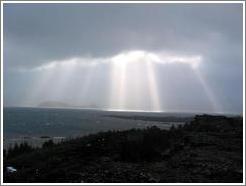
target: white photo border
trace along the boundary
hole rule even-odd
[[[1,181],[0,185],[69,185],[126,185],[245,185],[245,1],[95,1],[90,1],[1,1],[1,172]],[[3,8],[4,4],[76,4],[81,4],[164,4],[162,3],[171,4],[242,4],[243,8],[243,66],[243,113],[242,117],[243,117],[243,183],[4,183],[3,180],[3,19],[4,21],[3,14]]]

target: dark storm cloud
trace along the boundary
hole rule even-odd
[[[18,66],[34,66],[44,62],[76,56],[90,55],[95,56],[108,56],[126,50],[136,49],[151,50],[169,50],[180,51],[184,53],[205,53],[212,56],[228,54],[226,51],[239,51],[242,43],[242,5],[230,4],[209,4],[205,5],[197,4],[155,4],[150,5],[146,4],[131,5],[127,4],[113,4],[109,5],[105,4],[6,4],[4,8],[4,36],[5,56],[9,65]]]
[[[174,54],[185,55],[199,55],[203,57],[203,63],[200,68],[209,85],[224,108],[224,112],[242,112],[242,97],[243,65],[242,61],[243,55],[242,51],[243,39],[243,4],[4,4],[4,37],[3,41],[4,47],[4,105],[24,105],[23,100],[35,83],[34,78],[38,79],[38,74],[26,73],[28,74],[18,72],[19,69],[32,69],[51,62],[68,59],[75,57],[85,57],[100,58],[111,57],[124,51],[139,50],[154,52],[166,51]],[[173,109],[180,108],[196,109],[204,104],[205,110],[210,110],[206,106],[208,100],[199,97],[202,93],[199,85],[184,67],[172,68],[168,71],[166,66],[158,69],[161,95],[168,91],[166,105],[173,106]],[[109,71],[100,69],[93,90],[88,94],[98,102],[106,100],[110,84],[100,84],[100,78],[110,78],[103,75]],[[164,86],[169,83],[164,80],[168,73],[170,77],[175,78],[169,87]],[[77,92],[70,85],[67,95],[72,95]],[[98,86],[103,93],[102,97],[98,96]],[[165,100],[161,96],[160,100]]]

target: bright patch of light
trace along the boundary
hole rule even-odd
[[[199,56],[190,56],[172,55],[160,52],[158,53],[149,52],[138,50],[135,51],[123,52],[117,55],[111,57],[105,58],[89,58],[77,57],[65,60],[53,61],[44,64],[34,68],[30,69],[30,71],[39,71],[48,70],[56,68],[61,68],[65,67],[68,68],[74,66],[80,67],[87,66],[93,66],[101,64],[110,63],[118,63],[116,64],[125,63],[139,62],[143,63],[149,61],[147,62],[166,64],[176,64],[180,63],[181,64],[185,64],[189,65],[193,68],[197,68],[201,62],[202,61],[202,57],[198,55]],[[24,71],[28,71],[28,69],[21,69]]]
[[[184,56],[168,55],[161,55],[160,57],[156,58],[155,62],[158,62],[164,64],[186,64],[190,66],[192,67],[190,68],[198,68],[198,67],[202,61],[202,57],[200,56]]]
[[[116,55],[117,56],[112,57],[112,62],[117,63],[121,63],[136,62],[144,58],[145,56],[145,52],[143,51],[129,51],[131,52],[127,52]]]
[[[60,68],[66,68],[81,67],[96,66],[96,65],[105,63],[109,60],[108,59],[94,58],[72,58],[70,59],[58,61],[52,61],[39,66],[31,69],[30,70],[26,69],[22,69],[22,71],[26,72],[27,71],[42,71],[55,69]]]

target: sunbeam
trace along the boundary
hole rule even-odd
[[[222,109],[220,104],[219,104],[218,100],[215,96],[208,84],[202,75],[199,69],[197,68],[195,69],[193,69],[193,71],[195,75],[198,79],[205,92],[210,103],[212,107],[213,111],[213,112],[218,113],[222,113]]]
[[[54,84],[52,88],[53,91],[49,93],[52,100],[59,100],[64,99],[64,95],[68,95],[68,94],[67,90],[71,88],[68,86],[70,86],[73,80],[75,70],[78,68],[79,59],[75,58],[74,59],[68,60],[60,64],[57,64],[57,67],[55,68],[57,72],[53,74],[54,82]],[[68,98],[65,100],[69,100]]]
[[[90,96],[91,85],[93,80],[93,75],[95,72],[96,65],[92,66],[82,68],[82,67],[78,69],[79,73],[79,77],[81,81],[79,81],[77,89],[77,93],[75,94],[76,102],[82,105],[88,100],[89,100]]]
[[[156,73],[155,71],[154,64],[150,62],[152,61],[147,61],[147,70],[148,82],[150,95],[151,105],[151,110],[154,111],[165,111],[163,110],[162,110],[161,105],[159,93],[156,77]]]
[[[123,110],[128,109],[140,110],[143,103],[146,98],[144,99],[142,95],[146,87],[149,87],[151,107],[151,111],[160,111],[161,109],[158,89],[157,86],[157,82],[155,76],[154,67],[152,63],[155,59],[153,54],[149,54],[143,51],[130,51],[116,56],[112,58],[112,76],[111,104],[111,108]],[[147,78],[147,82],[143,83],[145,75]],[[142,73],[147,71],[147,74]]]
[[[23,98],[23,105],[28,106],[37,106],[39,103],[40,102],[45,100],[47,95],[46,93],[48,84],[53,81],[54,77],[54,69],[52,70],[50,70],[46,69],[48,70],[38,71],[39,72],[32,71],[28,72],[27,70],[27,73],[34,74],[33,82],[29,89],[29,94],[24,97],[26,98]],[[52,87],[48,90],[51,92],[52,92]]]
[[[125,109],[126,84],[126,62],[123,60],[121,56],[117,56],[113,58],[112,57],[111,70],[111,84],[110,103],[110,108],[113,109]]]
[[[89,105],[96,100],[101,100],[100,95],[94,91],[101,91],[98,85],[107,84],[105,77],[97,78],[106,74],[96,70],[101,65],[105,65],[110,68],[109,75],[110,73],[108,98],[104,98],[103,106],[109,109],[118,110],[137,110],[162,111],[168,110],[168,106],[165,103],[165,98],[168,92],[160,88],[159,76],[155,66],[176,65],[180,64],[189,66],[194,73],[194,77],[199,81],[209,101],[214,112],[221,112],[222,109],[217,99],[200,71],[200,65],[203,59],[201,55],[187,56],[169,54],[166,52],[158,52],[154,53],[140,50],[123,52],[111,57],[103,58],[87,58],[79,57],[58,61],[52,61],[41,66],[36,67],[30,70],[29,73],[35,73],[37,77],[30,89],[30,95],[23,101],[27,103],[38,104],[37,100],[41,101],[50,100],[57,100],[68,101],[72,104],[79,105]],[[172,86],[172,82],[168,81],[165,86]],[[104,102],[108,99],[108,104]],[[170,75],[169,80],[173,79]],[[103,88],[106,86],[99,86]]]

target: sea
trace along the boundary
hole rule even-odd
[[[52,140],[56,143],[74,138],[99,132],[118,130],[125,130],[135,128],[145,128],[153,126],[168,130],[172,125],[175,126],[182,125],[186,122],[191,120],[194,116],[194,114],[188,113],[175,113],[157,112],[115,111],[91,109],[72,109],[50,108],[34,108],[12,107],[5,107],[3,110],[3,146],[5,150],[12,147],[16,144],[27,142],[29,145],[37,147],[42,146],[43,143],[48,140]]]

